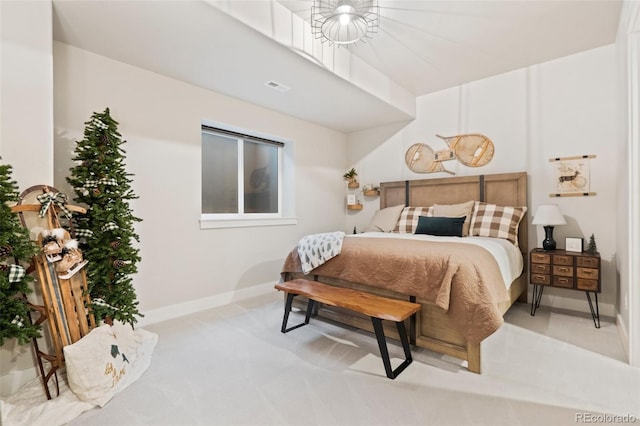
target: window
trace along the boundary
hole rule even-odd
[[[202,222],[213,221],[219,223],[203,227],[252,226],[258,224],[272,224],[263,220],[283,218],[283,207],[286,198],[282,192],[287,192],[287,185],[283,185],[285,154],[285,143],[279,141],[218,126],[211,126],[202,124]],[[251,223],[246,221],[260,219],[260,223]],[[227,223],[220,224],[220,220]]]

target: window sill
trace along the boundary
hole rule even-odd
[[[200,229],[238,228],[245,227],[259,227],[274,226],[293,225],[297,225],[297,217],[288,217],[284,218],[273,218],[251,219],[200,219]]]

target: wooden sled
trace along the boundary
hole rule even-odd
[[[30,273],[35,271],[36,281],[36,294],[42,297],[42,304],[30,303],[31,311],[37,315],[34,324],[43,325],[48,351],[42,350],[36,337],[32,341],[45,393],[48,399],[52,399],[51,385],[55,385],[55,390],[59,396],[57,372],[64,364],[63,347],[74,343],[90,332],[95,326],[95,318],[91,312],[85,266],[86,261],[63,273],[56,270],[56,263],[50,262],[44,253],[38,253],[32,260],[31,266],[26,270]],[[28,229],[32,240],[38,242],[41,230],[60,228],[65,219],[60,218],[60,207],[54,203],[50,204],[43,217],[38,216],[42,206],[35,197],[46,192],[59,193],[55,188],[39,185],[27,189],[21,194],[19,203],[12,207],[12,211],[19,214],[22,225]],[[85,209],[74,205],[64,204],[68,210],[75,213],[86,213]],[[65,225],[73,232],[72,224],[69,220]]]

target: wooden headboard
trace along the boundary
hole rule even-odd
[[[407,206],[428,207],[434,204],[454,204],[472,200],[481,201],[502,206],[527,206],[527,172],[466,176],[387,182],[381,183],[380,208],[403,204]],[[527,258],[528,246],[528,226],[527,214],[520,223],[518,234],[518,245],[525,259]]]

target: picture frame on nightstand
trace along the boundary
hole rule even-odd
[[[565,241],[565,250],[571,252],[577,252],[581,253],[583,250],[583,239],[579,238],[567,237]]]

